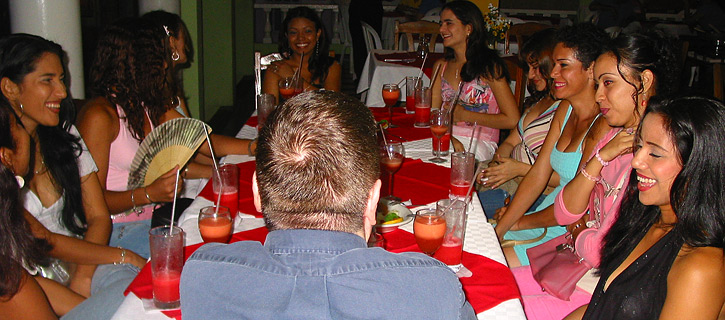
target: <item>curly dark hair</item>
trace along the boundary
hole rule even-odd
[[[658,114],[664,118],[663,130],[673,141],[682,169],[675,178],[669,193],[672,208],[677,216],[678,220],[671,231],[679,241],[691,247],[712,247],[723,248],[725,243],[725,217],[722,212],[725,207],[725,156],[721,145],[725,138],[725,106],[722,102],[712,99],[692,96],[661,100],[660,96],[651,98],[643,118],[650,114]],[[658,206],[644,206],[639,200],[636,171],[633,170],[616,220],[604,238],[600,271],[613,270],[625,255],[629,254],[640,240],[642,230],[647,230],[659,219],[661,212]]]
[[[184,52],[187,57],[187,65],[193,62],[193,58],[194,50],[191,37],[190,37],[188,29],[184,22],[179,15],[161,10],[157,10],[146,13],[141,17],[147,19],[153,22],[167,27],[169,32],[168,36],[172,36],[177,38],[181,36],[184,40]]]
[[[590,23],[582,23],[571,26],[567,26],[558,30],[555,38],[556,44],[560,43],[574,51],[575,58],[581,62],[584,69],[590,67],[595,60],[602,54],[605,46],[610,41],[610,37],[601,29]]]
[[[468,37],[466,49],[466,63],[462,66],[460,75],[463,81],[469,82],[481,77],[489,79],[509,79],[509,75],[504,61],[501,59],[496,51],[488,47],[486,41],[486,35],[484,19],[479,8],[471,2],[466,0],[457,0],[446,3],[442,8],[441,11],[448,9],[461,21],[463,25],[471,25],[473,30]],[[445,60],[449,61],[454,58],[454,53],[452,48],[445,48],[444,56]]]
[[[170,80],[171,53],[169,45],[161,26],[145,19],[137,18],[126,18],[115,22],[106,29],[99,39],[94,60],[90,73],[91,90],[93,95],[105,97],[114,105],[120,106],[124,111],[126,120],[133,135],[139,142],[145,137],[143,127],[147,112],[153,125],[157,126],[161,117],[174,101],[175,86]]]
[[[604,54],[611,53],[617,60],[617,68],[621,78],[635,89],[632,97],[635,105],[639,105],[639,94],[643,93],[644,89],[640,81],[633,82],[628,79],[640,79],[642,71],[649,70],[655,75],[653,87],[657,95],[672,95],[676,89],[679,73],[674,44],[659,29],[645,33],[623,34],[612,40],[605,50]]]
[[[317,81],[324,82],[327,76],[329,67],[334,63],[334,59],[328,55],[330,42],[327,32],[321,20],[315,11],[308,7],[300,6],[289,10],[285,18],[282,23],[282,28],[279,35],[279,53],[290,54],[292,50],[290,46],[287,34],[289,25],[292,19],[297,18],[304,18],[312,21],[315,25],[316,30],[322,30],[321,35],[317,40],[317,47],[314,55],[310,56],[309,61],[308,68],[312,75],[311,82],[314,83]]]
[[[22,283],[24,270],[23,266],[24,262],[29,265],[42,264],[46,262],[47,253],[51,248],[48,242],[33,237],[28,223],[23,215],[19,197],[19,186],[11,169],[0,162],[0,213],[0,247],[0,300],[9,300],[17,293]],[[22,126],[20,120],[5,99],[0,99],[0,148],[6,148],[12,150],[16,148],[15,139],[12,134],[12,128],[17,125]]]
[[[51,175],[54,186],[64,199],[64,204],[59,217],[60,224],[75,235],[83,235],[86,230],[86,218],[82,200],[80,174],[77,164],[77,160],[82,151],[80,138],[70,133],[70,129],[75,120],[75,107],[70,96],[62,100],[59,116],[60,120],[58,125],[51,127],[39,125],[36,130],[41,153],[44,161]],[[59,44],[34,35],[22,34],[14,34],[0,40],[0,78],[6,77],[15,83],[21,84],[26,75],[34,71],[38,60],[46,53],[55,54],[62,62],[65,54]],[[9,104],[6,97],[2,96],[2,100]]]

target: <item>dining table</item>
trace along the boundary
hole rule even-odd
[[[477,197],[473,196],[468,205],[464,246],[463,265],[474,273],[471,277],[460,278],[464,290],[479,319],[526,319],[517,286],[505,259],[492,225],[488,221]],[[429,129],[413,127],[413,115],[405,114],[403,110],[394,112],[393,119],[400,127],[387,129],[387,135],[403,142],[406,158],[400,170],[395,174],[393,193],[402,198],[412,211],[427,207],[434,208],[437,200],[447,198],[450,169],[450,161],[437,165],[429,161],[432,156],[432,137]],[[263,242],[267,232],[262,214],[254,208],[251,190],[251,177],[255,169],[254,157],[243,155],[231,155],[220,160],[225,163],[235,163],[240,169],[239,200],[239,213],[235,221],[232,241],[250,240]],[[150,268],[148,263],[125,292],[126,296],[112,319],[156,319],[165,320],[171,318],[181,319],[180,309],[161,311],[153,308],[151,289]],[[185,232],[185,256],[187,257],[203,243],[197,224],[199,209],[214,204],[210,182],[180,216],[178,224]],[[413,237],[413,223],[408,223],[382,235],[386,240],[386,249],[393,252],[410,251],[419,251]],[[237,134],[237,138],[251,139],[257,137],[256,116],[252,116]],[[388,117],[388,113],[384,109],[370,107],[377,121]],[[244,293],[241,287],[238,294]]]

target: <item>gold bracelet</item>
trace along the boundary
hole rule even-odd
[[[112,264],[116,265],[125,264],[126,262],[125,263],[126,250],[123,248],[119,246],[120,247],[116,247],[121,250],[121,258],[120,262],[115,262]]]

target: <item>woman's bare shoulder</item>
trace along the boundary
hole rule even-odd
[[[678,257],[675,261],[670,272],[670,277],[683,279],[688,279],[693,282],[703,283],[714,282],[719,283],[725,286],[725,255],[722,248],[712,247],[701,247],[691,248],[684,245]]]

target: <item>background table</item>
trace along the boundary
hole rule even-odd
[[[363,93],[367,91],[367,95],[363,98],[363,102],[369,107],[384,107],[385,105],[383,101],[381,92],[383,84],[390,83],[397,83],[407,76],[418,76],[420,72],[420,68],[381,61],[376,59],[375,54],[385,54],[394,53],[400,51],[386,50],[373,50],[369,54],[360,77],[357,89],[357,93]],[[405,101],[405,87],[401,82],[401,93],[399,101]],[[430,86],[430,79],[427,75],[423,74],[423,80],[424,86]]]
[[[507,265],[492,225],[488,223],[478,198],[474,196],[467,223],[464,250],[482,255],[502,264]],[[185,231],[186,246],[203,242],[198,230],[197,219],[199,210],[206,206],[212,205],[212,202],[202,197],[197,197],[193,202],[184,212],[179,220],[179,224]],[[141,300],[130,292],[112,319],[151,319],[168,320],[169,318],[157,311],[145,312]],[[478,314],[478,319],[526,319],[521,302],[517,299],[512,299],[503,302],[496,306]],[[431,142],[429,138],[415,141],[404,142],[406,149],[417,150],[406,155],[410,157],[419,157],[425,161],[431,156]],[[234,233],[264,226],[264,220],[247,214],[239,213],[238,217],[235,222]],[[236,137],[248,139],[256,137],[257,132],[255,128],[245,125]],[[254,160],[254,157],[236,155],[225,157],[223,161],[229,163],[239,163]],[[412,233],[412,223],[407,223],[402,229]],[[450,161],[444,164],[450,166]]]

